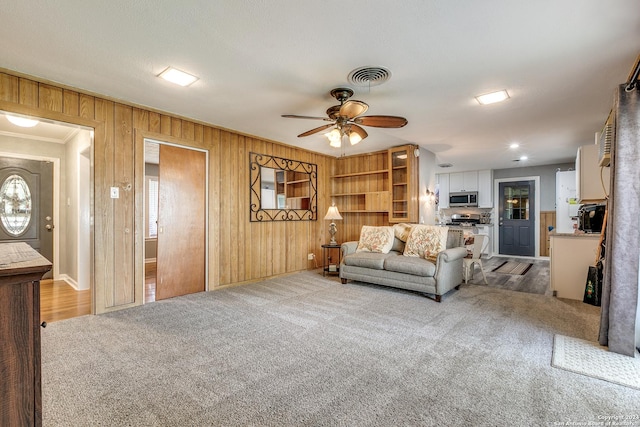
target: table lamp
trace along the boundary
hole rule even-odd
[[[335,235],[337,231],[336,225],[334,221],[343,219],[334,203],[329,207],[329,208],[324,218],[326,220],[331,220],[329,227],[329,231],[331,238],[329,245],[338,245],[335,239]]]

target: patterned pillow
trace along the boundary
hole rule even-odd
[[[365,252],[388,253],[393,245],[394,239],[394,234],[393,227],[387,226],[376,227],[374,226],[362,226],[361,233],[356,252]]]
[[[398,223],[393,226],[394,228],[395,237],[401,241],[406,242],[410,234],[412,226],[411,224],[402,223]]]
[[[449,227],[424,225],[413,225],[409,238],[406,243],[404,253],[405,256],[419,257],[435,261],[439,252],[446,249],[447,237]]]

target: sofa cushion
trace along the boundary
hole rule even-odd
[[[394,241],[394,234],[393,227],[387,226],[382,226],[378,227],[372,226],[362,226],[361,233],[356,252],[368,252],[381,253],[385,254],[389,252],[393,245]]]
[[[412,224],[402,223],[398,223],[393,226],[394,230],[395,237],[400,240],[400,241],[405,242],[407,241],[410,234],[412,228]]]
[[[393,247],[392,245],[391,251],[394,251],[402,253],[404,252],[405,242],[404,242],[400,240],[396,237],[394,240]]]
[[[401,256],[396,256],[392,257],[387,257],[384,262],[384,270],[415,275],[420,276],[433,277],[435,273],[436,267],[434,263],[425,259],[415,257]]]
[[[373,269],[380,270],[384,270],[384,263],[386,258],[390,257],[397,257],[400,253],[394,252],[387,254],[368,252],[355,252],[357,253],[350,254],[344,257],[343,260],[344,264],[347,265]]]
[[[449,227],[422,225],[414,225],[405,246],[404,255],[411,257],[417,257],[435,260],[439,252],[446,249]]]

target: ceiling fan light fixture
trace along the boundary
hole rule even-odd
[[[324,136],[328,138],[329,141],[329,145],[336,148],[340,148],[341,146],[342,133],[336,128],[333,129],[333,130],[329,132],[324,134]]]
[[[192,84],[200,78],[172,67],[169,67],[162,72],[158,76],[170,82],[184,87],[188,86]]]
[[[499,91],[493,92],[477,96],[475,98],[480,105],[487,105],[500,102],[510,98],[509,93],[505,90],[501,90]]]
[[[38,120],[17,116],[6,114],[6,117],[8,121],[17,126],[26,128],[30,128],[36,126],[39,122]]]
[[[351,145],[355,145],[361,141],[362,141],[362,137],[356,132],[352,131],[349,135],[349,138]]]

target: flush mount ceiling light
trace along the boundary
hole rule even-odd
[[[172,67],[169,67],[162,72],[158,76],[168,81],[181,86],[185,87],[190,85],[197,81],[198,77]]]
[[[504,101],[510,97],[506,90],[498,91],[481,95],[475,97],[479,104],[486,105]]]
[[[8,121],[17,126],[28,128],[36,126],[39,122],[38,120],[26,118],[24,117],[15,116],[7,114],[6,117]]]
[[[519,148],[520,145],[517,143],[511,143],[510,146],[511,149],[515,149]]]

